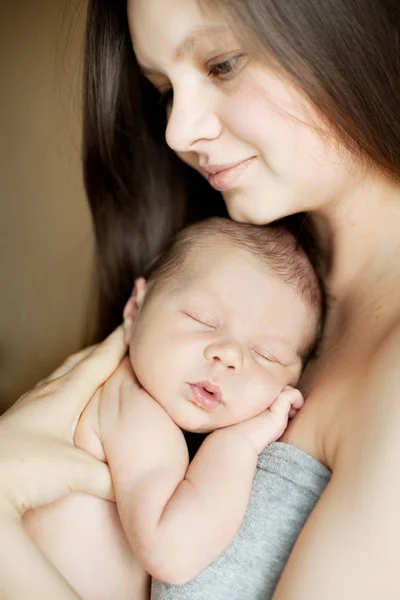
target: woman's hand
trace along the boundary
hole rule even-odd
[[[74,491],[84,492],[107,499],[113,499],[113,491],[108,466],[74,446],[74,432],[81,413],[100,385],[104,383],[117,367],[126,352],[123,330],[120,326],[102,343],[87,349],[71,357],[47,379],[26,394],[0,418],[0,508],[20,517],[29,509],[50,503]]]

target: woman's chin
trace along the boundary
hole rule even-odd
[[[251,193],[247,193],[243,191],[235,191],[230,194],[226,194],[224,198],[230,218],[241,223],[247,223],[260,226],[267,225],[272,222],[289,215],[288,211],[283,211],[281,206],[277,206],[276,202],[269,203],[264,196],[262,203],[259,199],[252,197]]]

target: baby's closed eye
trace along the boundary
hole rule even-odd
[[[252,348],[252,352],[259,358],[269,363],[280,363],[280,362],[277,357],[265,348],[255,346]]]
[[[196,311],[188,310],[184,310],[183,313],[185,315],[193,321],[205,326],[211,329],[218,329],[219,325],[218,321],[209,315],[205,313],[200,313]]]

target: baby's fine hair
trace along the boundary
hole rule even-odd
[[[322,281],[295,236],[283,224],[274,224],[263,226],[239,223],[226,218],[214,217],[190,225],[177,233],[164,251],[152,264],[145,274],[148,280],[148,297],[161,285],[177,283],[184,272],[186,260],[190,257],[195,257],[204,250],[212,248],[213,242],[224,238],[237,248],[246,250],[266,264],[270,272],[281,278],[284,282],[293,287],[313,313],[318,323],[317,342],[320,338],[325,319],[325,295]],[[314,344],[307,361],[314,352],[317,344]]]

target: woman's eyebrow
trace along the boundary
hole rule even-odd
[[[183,60],[187,54],[193,51],[199,41],[205,37],[209,36],[211,34],[219,33],[227,28],[219,26],[200,26],[196,28],[180,43],[175,52],[175,60],[179,62]],[[154,69],[151,69],[139,64],[139,66],[143,74],[147,76],[152,75],[160,75],[160,72]]]
[[[201,26],[196,28],[181,42],[176,50],[175,55],[175,59],[180,62],[188,53],[192,51],[200,40],[205,37],[212,33],[217,33],[221,31],[222,27],[210,26]]]

